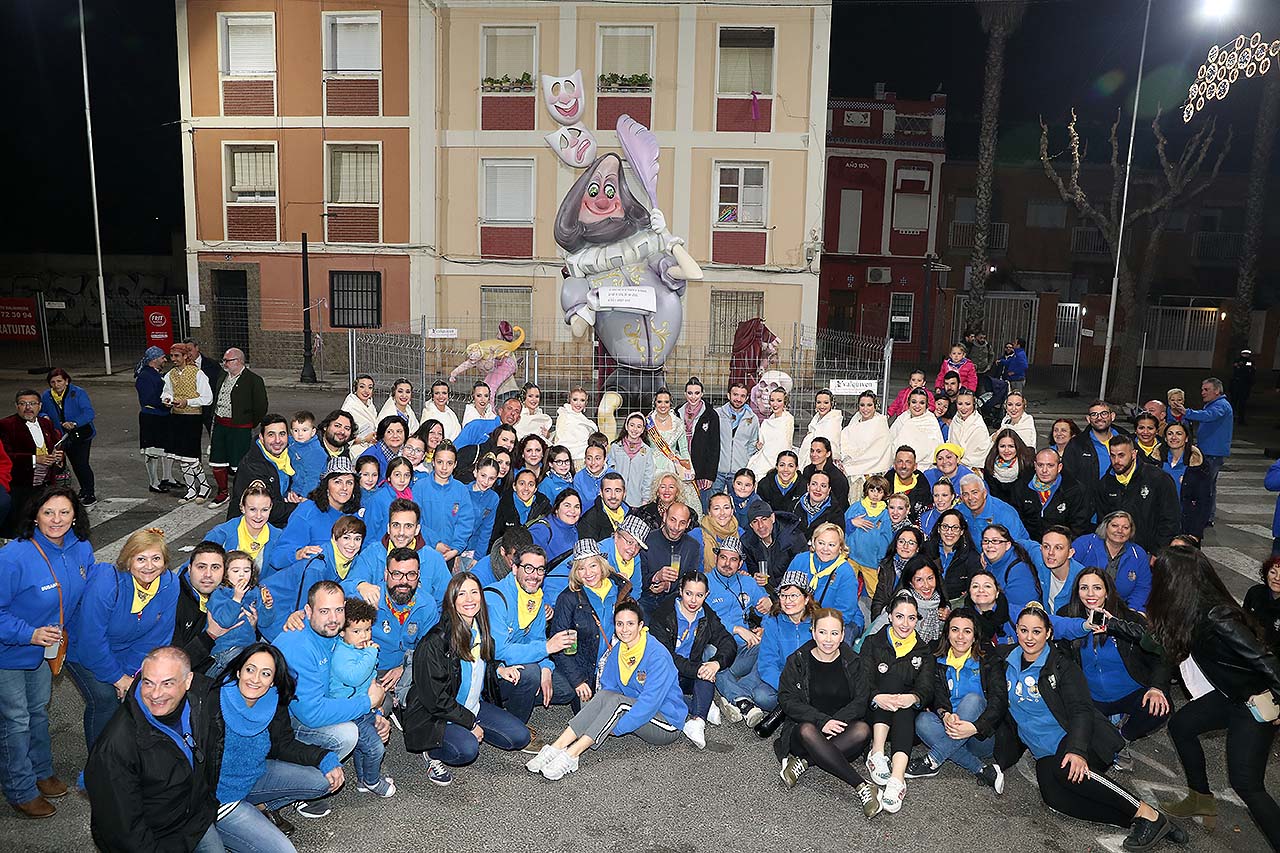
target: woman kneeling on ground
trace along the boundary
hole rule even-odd
[[[634,734],[650,744],[664,747],[679,739],[689,711],[680,689],[678,673],[670,653],[661,643],[650,638],[639,605],[633,600],[619,601],[614,613],[614,629],[616,640],[605,659],[599,680],[599,690],[570,721],[564,732],[526,764],[527,769],[554,781],[578,769],[580,756],[588,749],[602,743],[610,735]]]

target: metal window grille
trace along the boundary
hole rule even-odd
[[[335,204],[378,204],[380,196],[379,152],[377,146],[334,146],[330,149],[329,202]]]
[[[713,290],[711,294],[710,309],[711,322],[710,327],[710,339],[708,349],[710,353],[731,353],[734,336],[739,323],[754,318],[764,318],[764,293],[759,291]]]
[[[894,120],[895,126],[895,134],[923,136],[931,136],[933,116],[929,115],[896,115]]]
[[[504,320],[514,325],[518,325],[528,330],[533,328],[533,289],[529,287],[497,286],[482,286],[480,295],[481,335],[488,337],[496,337],[498,324]]]
[[[722,163],[718,165],[717,225],[738,225],[756,227],[764,227],[765,219],[767,177],[767,163],[751,163],[731,164]]]
[[[892,293],[890,301],[890,313],[889,334],[895,341],[910,342],[912,338],[914,303],[914,293]]]
[[[380,328],[382,324],[382,286],[381,273],[377,271],[330,271],[330,325],[335,328]]]

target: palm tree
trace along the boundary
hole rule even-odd
[[[970,292],[965,304],[965,327],[976,328],[982,325],[985,317],[985,290],[989,267],[988,248],[993,192],[992,184],[996,153],[998,123],[1004,72],[1004,56],[1007,40],[1020,24],[1026,7],[1026,0],[976,0],[982,27],[988,38],[984,77],[978,157],[975,183],[974,243],[970,262],[971,270]]]
[[[1267,79],[1263,92],[1255,129],[1246,202],[1244,236],[1239,269],[1232,330],[1232,355],[1248,344],[1264,218],[1264,207],[1269,168],[1280,116],[1280,71]]]

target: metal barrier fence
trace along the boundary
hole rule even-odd
[[[348,331],[349,377],[367,373],[375,378],[377,399],[384,399],[396,379],[403,377],[414,383],[414,404],[421,409],[435,378],[448,379],[450,372],[466,361],[468,345],[496,337],[496,329],[481,329],[479,321],[470,320],[446,328],[429,328],[422,317],[393,332]],[[857,380],[856,387],[873,387],[884,396],[892,361],[893,341],[794,324],[784,328],[770,328],[779,339],[779,350],[774,366],[792,377],[789,409],[802,433],[813,413],[814,394],[832,387],[832,380]],[[561,321],[537,321],[523,326],[526,340],[516,352],[517,365],[507,390],[532,380],[542,391],[542,408],[551,415],[568,397],[570,390],[579,385],[587,389],[594,407],[607,372],[592,338],[574,339]],[[678,406],[683,402],[683,384],[694,375],[703,382],[708,398],[718,405],[729,382],[730,354],[711,350],[711,323],[685,323],[677,346],[665,362],[665,374]],[[469,402],[472,382],[485,378],[484,368],[474,367],[459,373],[450,398],[457,403]],[[851,396],[837,396],[836,406],[848,409],[855,405]]]

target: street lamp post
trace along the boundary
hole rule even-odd
[[[301,262],[302,266],[301,279],[303,310],[303,361],[300,377],[300,382],[314,384],[317,380],[313,359],[310,289],[309,282],[308,241],[305,231],[301,236]]]
[[[112,368],[102,255],[98,203],[96,185],[96,174],[91,117],[89,83],[83,0],[78,0],[80,45],[81,53],[89,172],[97,269],[97,278],[105,373],[110,376]]]

